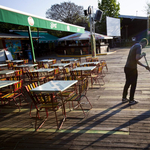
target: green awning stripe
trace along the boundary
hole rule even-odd
[[[39,31],[39,35],[40,39],[39,37],[39,42],[46,41],[44,42],[50,41],[54,41],[58,39],[59,38],[48,33],[40,32]],[[28,36],[28,32],[22,31],[13,31],[16,33],[22,36]],[[33,37],[38,37],[38,33],[36,32],[31,31],[32,38]]]
[[[62,31],[75,32],[83,33],[84,31],[84,27],[82,27],[65,23],[56,21],[54,20],[44,18],[36,17],[33,15],[22,13],[16,11],[0,5],[0,22],[2,22],[14,24],[26,26],[31,26],[39,28],[43,28],[47,29],[56,30]]]

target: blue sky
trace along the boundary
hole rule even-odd
[[[85,10],[86,8],[87,10],[88,6],[93,6],[94,9],[96,9],[98,4],[98,0],[62,0],[0,0],[0,5],[15,9],[21,11],[35,15],[43,17],[45,17],[45,12],[52,6],[50,5],[59,4],[65,1],[65,2],[69,2],[70,1],[76,4],[84,7]],[[150,3],[150,0],[115,0],[120,3],[120,14],[122,15],[145,16],[146,16],[146,12],[144,11],[146,6],[146,3]]]

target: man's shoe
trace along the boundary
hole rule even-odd
[[[129,101],[129,105],[133,105],[138,103],[138,102],[134,100],[130,100],[132,101]]]
[[[130,100],[126,98],[122,98],[122,103],[125,103],[129,101]]]

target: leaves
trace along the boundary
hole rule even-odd
[[[103,11],[103,15],[102,18],[101,23],[97,23],[96,26],[97,26],[96,28],[100,31],[99,33],[107,34],[106,33],[106,16],[117,18],[118,18],[120,9],[120,3],[117,3],[116,0],[101,0],[101,3],[100,0],[98,0],[98,8],[102,10]]]
[[[46,18],[52,19],[68,23],[75,24],[83,17],[84,17],[84,13],[83,8],[82,6],[75,5],[74,3],[70,2],[62,2],[64,3],[52,5],[51,8],[46,11]]]
[[[89,30],[89,20],[85,15],[84,17],[84,13],[83,6],[79,6],[71,2],[63,2],[63,3],[52,5],[51,8],[49,8],[46,12],[46,18],[52,19],[68,23],[77,25],[85,27],[85,30]],[[71,33],[56,31],[54,33],[53,31],[49,31],[49,32],[53,32],[53,34],[54,35],[58,37],[61,37],[69,35]]]

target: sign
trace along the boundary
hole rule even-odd
[[[0,5],[0,22],[2,22],[14,24],[26,26],[30,26],[40,28],[50,29],[54,30],[74,32],[77,33],[77,32],[82,33],[84,32],[84,27],[79,26],[71,24],[50,19],[44,18],[37,16],[26,13],[9,8],[5,7]]]
[[[28,21],[29,25],[33,26],[34,25],[34,21],[32,17],[28,17]]]
[[[106,17],[107,29],[107,36],[121,36],[120,31],[120,19],[116,18],[108,17]]]

